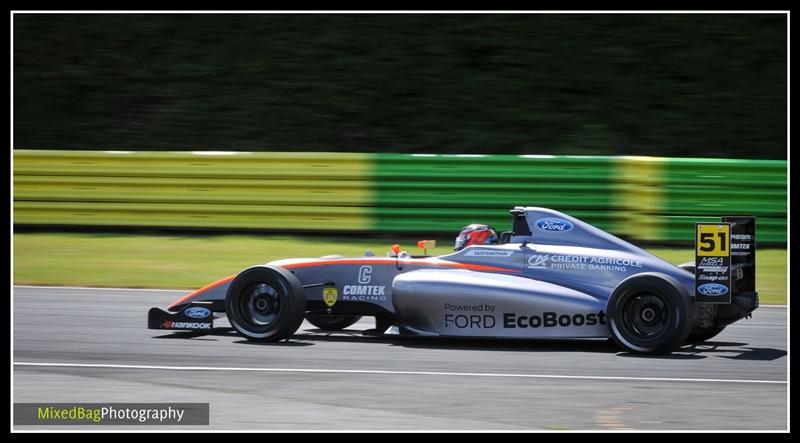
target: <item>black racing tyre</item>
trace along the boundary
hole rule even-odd
[[[688,336],[686,340],[687,343],[700,343],[708,340],[714,337],[720,333],[725,329],[725,326],[714,325],[707,328],[693,328]]]
[[[301,283],[291,272],[282,268],[265,266],[255,266],[246,269],[236,276],[230,285],[226,296],[225,305],[228,320],[237,332],[249,340],[258,341],[278,341],[291,336],[299,327],[304,319],[306,306],[305,296]]]
[[[318,314],[306,314],[306,319],[313,325],[322,330],[339,330],[344,329],[352,325],[361,319],[361,316],[357,315],[340,315]]]
[[[683,345],[692,327],[694,314],[692,300],[686,292],[675,279],[667,275],[658,273],[644,273],[635,275],[624,280],[615,288],[609,299],[607,311],[608,323],[612,338],[620,347],[633,353],[650,354],[667,353]]]

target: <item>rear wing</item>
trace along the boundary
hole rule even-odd
[[[726,216],[721,218],[722,222],[731,224],[731,266],[735,271],[733,292],[756,292],[756,217],[752,216]]]
[[[729,304],[743,297],[752,300],[752,304],[757,305],[756,280],[756,218],[752,216],[723,216],[719,223],[696,223],[695,250],[695,297],[697,302]]]

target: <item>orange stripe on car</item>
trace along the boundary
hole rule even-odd
[[[167,310],[174,308],[173,307],[183,303],[203,292],[212,289],[221,285],[229,282],[235,278],[235,275],[232,275],[207,285],[181,298],[172,304]]]
[[[443,260],[415,259],[409,260],[402,259],[396,262],[405,265],[425,265],[446,267],[479,271],[502,272],[519,272],[514,269],[483,265],[462,263]],[[301,268],[305,267],[325,265],[395,265],[396,259],[332,259],[330,260],[317,260],[305,262],[285,264],[281,266],[287,269]]]
[[[387,259],[343,259],[313,260],[294,263],[288,263],[280,266],[286,269],[302,268],[315,266],[336,265],[395,265],[396,262],[402,265],[425,265],[477,271],[494,272],[520,272],[514,269],[483,265],[454,262],[445,260],[415,259],[409,260],[405,259],[397,260],[389,258]],[[186,302],[203,292],[229,282],[235,278],[235,275],[231,275],[201,288],[181,298],[172,304],[169,309]]]

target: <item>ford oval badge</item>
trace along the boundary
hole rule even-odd
[[[205,318],[211,315],[211,311],[204,307],[193,306],[195,307],[190,307],[184,310],[184,314],[189,317],[194,318],[200,319],[201,318]]]
[[[558,218],[543,218],[535,221],[535,226],[538,230],[546,232],[568,232],[573,228],[573,224],[569,221]]]
[[[708,283],[700,286],[697,289],[700,294],[713,296],[720,295],[724,295],[728,293],[728,288],[724,285],[719,284],[715,283]]]

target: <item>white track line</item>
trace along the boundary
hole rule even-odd
[[[550,375],[546,374],[490,373],[437,372],[419,371],[367,370],[332,369],[284,368],[223,367],[181,366],[132,365],[114,364],[55,363],[35,362],[14,362],[14,366],[53,367],[100,368],[117,369],[132,369],[190,371],[228,371],[251,372],[323,373],[356,374],[405,375],[479,377],[504,377],[554,379],[603,380],[689,382],[728,383],[781,384],[787,384],[787,381],[773,380],[710,379],[696,378],[631,377],[613,376]]]
[[[124,288],[102,287],[91,287],[69,286],[49,286],[27,285],[14,285],[14,288],[35,289],[68,289],[91,290],[116,291],[132,291],[155,292],[186,292],[186,293],[194,291],[194,289],[159,289],[137,288]],[[788,305],[767,305],[761,304],[758,308],[786,308]]]

